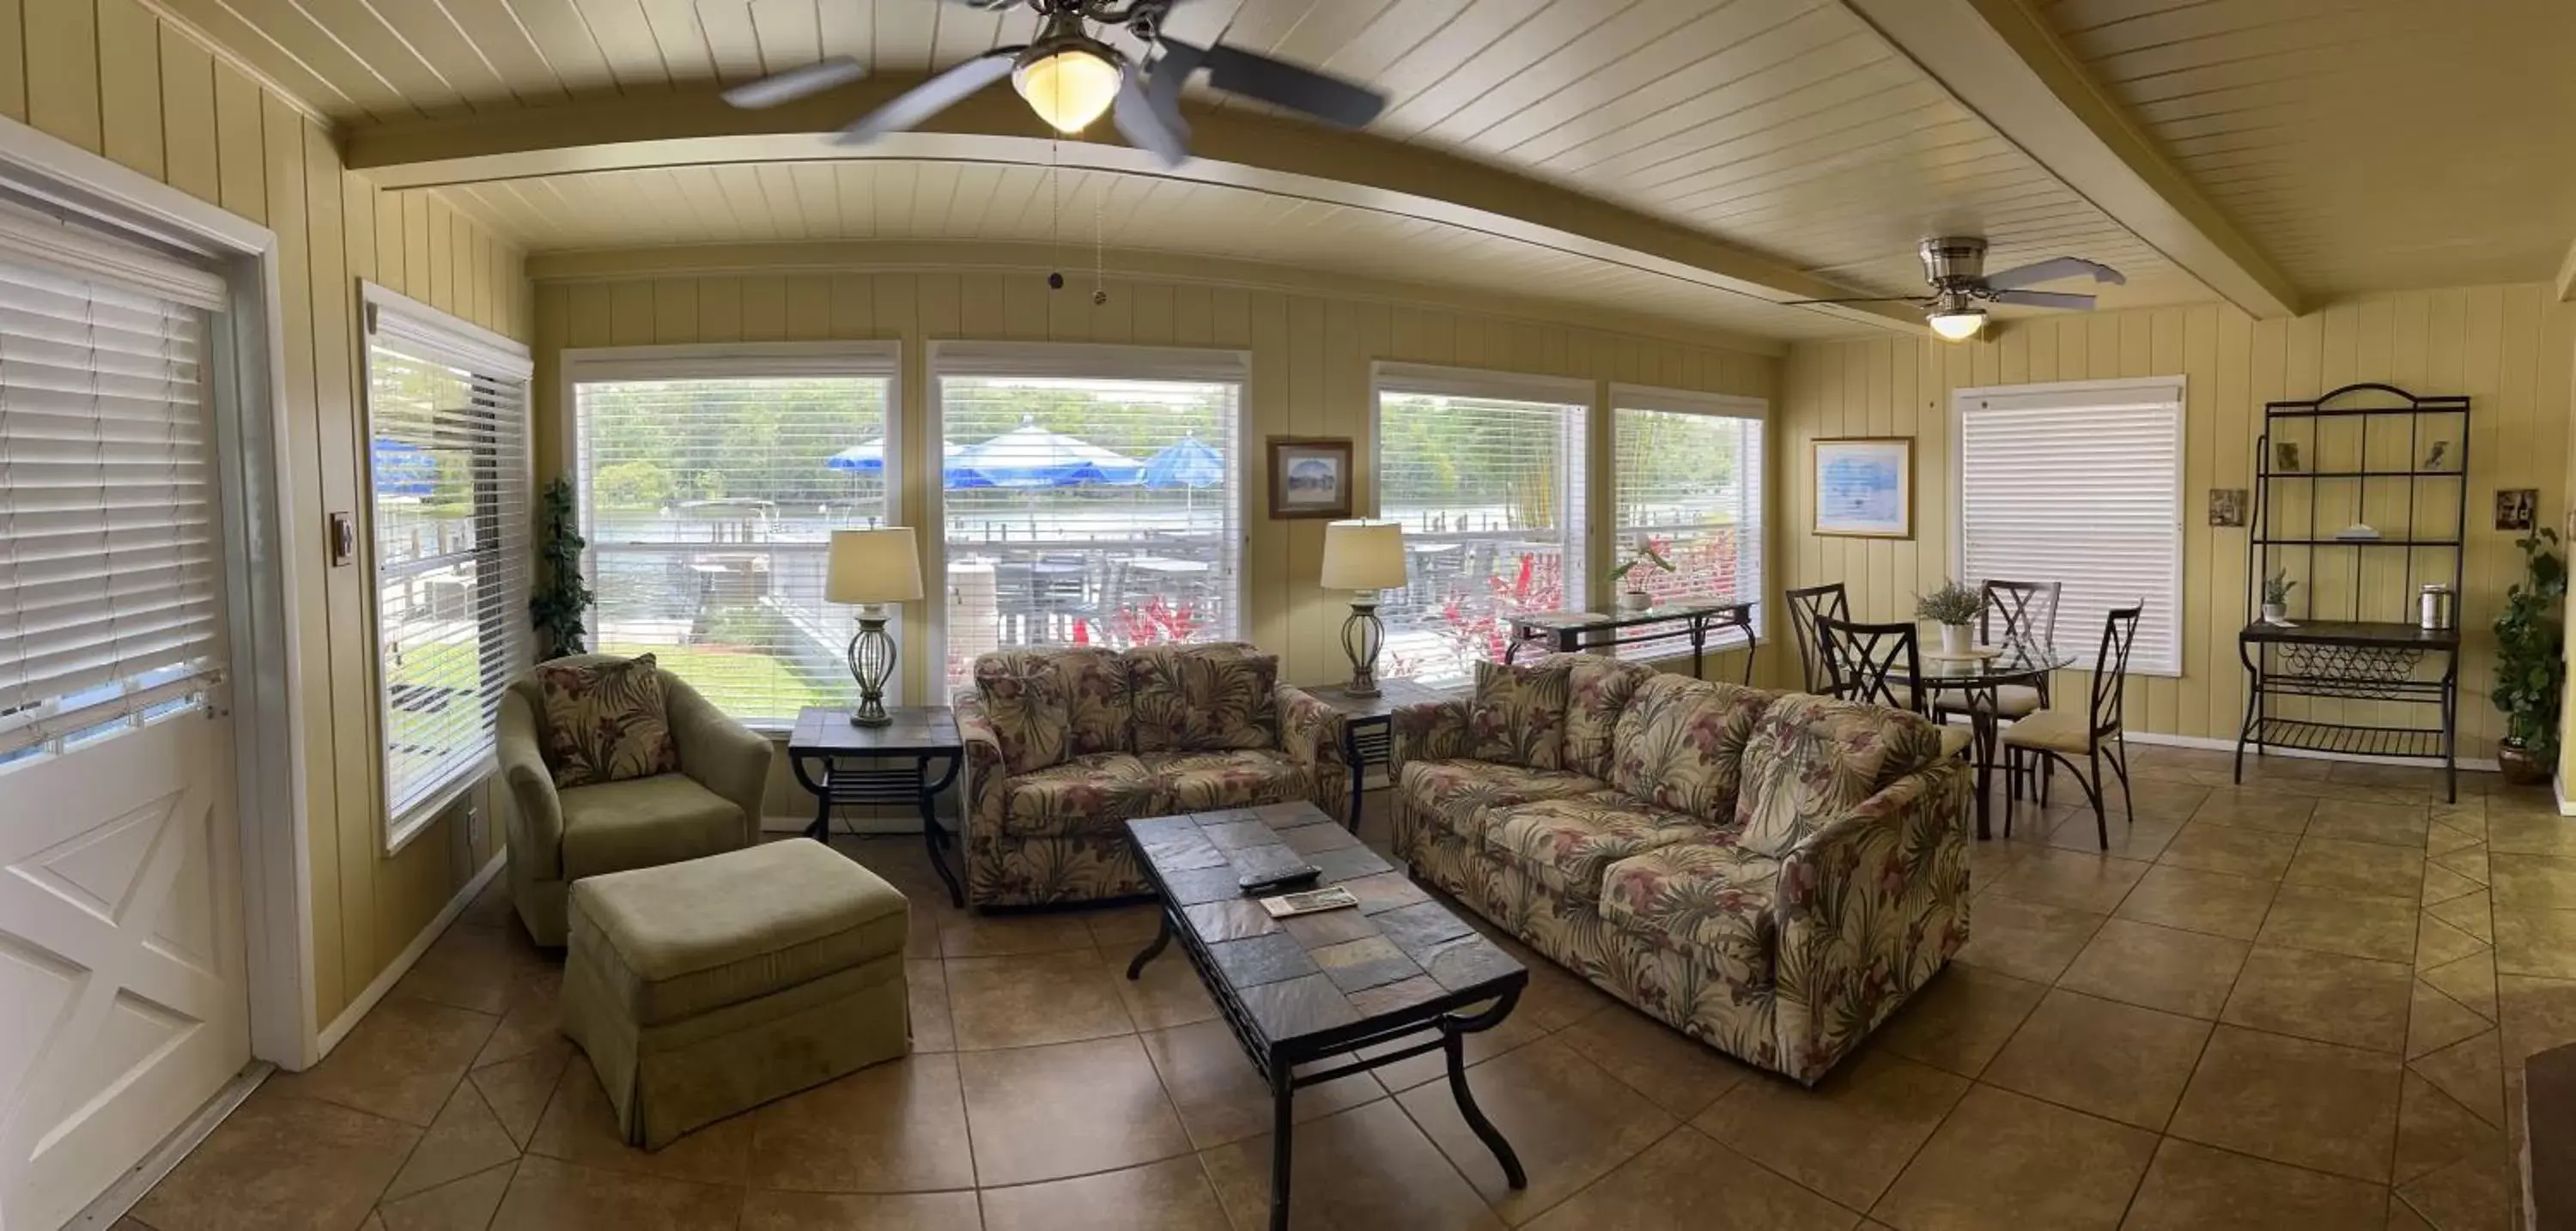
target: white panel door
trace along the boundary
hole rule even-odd
[[[0,769],[0,1152],[0,1229],[53,1229],[69,1219],[231,1079],[250,1057],[234,784],[232,722],[220,708],[190,708],[39,760]]]

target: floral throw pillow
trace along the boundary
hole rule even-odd
[[[1564,769],[1565,733],[1570,702],[1570,670],[1563,661],[1549,661],[1527,666],[1479,662],[1469,714],[1472,759],[1542,770]]]
[[[1018,777],[1068,760],[1073,731],[1071,702],[1061,676],[1051,661],[1032,651],[1004,651],[978,657],[973,670],[976,689],[1000,743],[1008,773]]]
[[[648,777],[680,770],[679,749],[668,724],[655,656],[646,654],[631,660],[604,660],[539,667],[537,672],[546,721],[546,754],[558,789]]]

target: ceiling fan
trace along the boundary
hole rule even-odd
[[[1989,275],[1982,272],[1988,242],[1975,236],[1923,239],[1919,251],[1930,296],[1865,297],[1785,301],[1797,305],[1884,302],[1908,302],[1924,307],[1928,326],[1944,340],[1959,341],[1976,336],[1986,321],[1985,303],[2089,311],[2096,303],[2093,295],[2023,289],[2031,285],[2084,275],[2096,282],[2123,286],[2126,277],[2110,266],[2077,257],[2055,257]]]
[[[1040,118],[1059,132],[1077,134],[1107,111],[1126,140],[1174,166],[1187,158],[1189,129],[1179,112],[1179,91],[1191,75],[1205,68],[1210,86],[1348,128],[1360,128],[1375,119],[1387,103],[1383,94],[1335,77],[1220,43],[1199,47],[1166,36],[1161,25],[1176,0],[938,0],[993,13],[1024,4],[1042,18],[1036,39],[1027,45],[1000,47],[935,75],[839,131],[834,141],[857,145],[887,133],[909,130],[1005,76]],[[866,68],[848,56],[836,56],[726,90],[723,98],[736,107],[761,108],[790,102],[862,78]],[[1090,32],[1093,25],[1124,28],[1146,48],[1142,57],[1130,57]]]

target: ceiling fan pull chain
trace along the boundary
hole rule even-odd
[[[1106,185],[1096,185],[1094,191],[1094,228],[1095,284],[1091,299],[1095,307],[1104,306],[1109,298],[1105,288],[1105,252],[1103,234],[1103,217],[1105,209]]]
[[[1063,289],[1064,279],[1061,269],[1061,206],[1060,163],[1057,139],[1051,134],[1049,141],[1048,179],[1051,203],[1050,210],[1050,269],[1048,284],[1051,291]]]

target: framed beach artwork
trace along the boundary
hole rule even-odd
[[[1267,438],[1270,483],[1269,514],[1274,519],[1324,518],[1341,519],[1352,517],[1354,444],[1350,438],[1274,437]]]
[[[1904,539],[1913,538],[1913,437],[1876,437],[1819,439],[1813,442],[1814,533],[1820,535]]]

